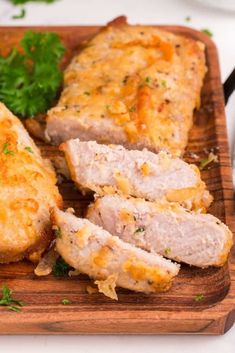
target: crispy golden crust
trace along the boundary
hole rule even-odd
[[[48,113],[48,135],[60,142],[65,139],[77,137],[92,139],[96,139],[100,142],[120,143],[128,147],[146,147],[155,151],[162,149],[168,150],[175,154],[182,154],[188,140],[188,132],[192,125],[193,109],[200,104],[200,92],[206,70],[205,63],[204,45],[191,39],[175,35],[157,28],[148,26],[130,26],[124,23],[124,18],[119,19],[116,23],[111,23],[89,42],[81,53],[75,57],[65,72],[64,79],[64,90],[57,106]],[[60,127],[56,133],[50,131],[50,125],[54,121],[61,125],[63,120],[72,121],[73,128],[65,134]]]
[[[39,151],[19,120],[8,111],[4,105],[0,103],[0,207],[0,263],[6,262],[17,261],[25,257],[33,261],[37,261],[42,253],[48,245],[52,236],[51,232],[49,211],[50,207],[58,206],[62,207],[62,200],[60,195],[56,186],[56,178],[54,172],[46,162],[42,159]]]

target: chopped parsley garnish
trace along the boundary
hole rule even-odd
[[[33,153],[33,151],[31,147],[30,146],[26,146],[25,149],[27,151],[30,153]]]
[[[9,155],[14,156],[14,151],[8,149],[9,143],[4,143],[2,147],[2,153],[6,155]]]
[[[191,17],[190,16],[186,16],[185,19],[186,22],[190,22],[191,21]]]
[[[213,33],[208,29],[202,29],[201,32],[205,34],[211,38],[212,36],[213,38]]]
[[[136,107],[134,106],[132,106],[129,110],[129,112],[135,112],[136,111]]]
[[[161,86],[165,88],[167,87],[167,83],[166,80],[161,80]]]
[[[194,299],[195,302],[199,302],[203,300],[204,300],[204,295],[203,294],[199,294],[195,296]]]
[[[169,255],[171,253],[171,249],[172,248],[169,247],[165,248],[164,253],[165,255]]]
[[[62,237],[62,233],[60,228],[59,227],[55,227],[57,228],[54,228],[54,233],[56,238],[61,238]]]
[[[86,91],[85,90],[84,95],[90,96],[90,92]]]
[[[136,233],[144,232],[145,230],[145,228],[143,227],[139,227],[135,230],[135,234]]]
[[[26,14],[26,10],[23,8],[22,8],[19,14],[15,15],[12,16],[12,19],[23,19],[24,18]]]
[[[62,258],[58,258],[54,266],[53,267],[53,274],[58,277],[63,276],[68,274],[69,270],[71,270],[71,268]]]
[[[64,305],[69,305],[73,303],[69,300],[70,299],[65,298],[60,302]]]
[[[19,312],[21,311],[21,307],[25,304],[21,301],[12,298],[12,292],[7,285],[4,285],[2,289],[2,297],[0,300],[0,306],[6,306],[8,309],[9,310],[17,312]]]
[[[25,32],[24,36],[20,43],[21,49],[13,48],[8,57],[0,56],[0,99],[14,114],[23,118],[33,117],[39,113],[45,113],[53,103],[57,95],[60,86],[62,82],[62,73],[59,68],[59,64],[64,52],[64,46],[57,34],[50,32],[42,33],[29,30]]]

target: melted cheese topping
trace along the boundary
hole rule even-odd
[[[166,285],[166,280],[168,276],[170,282],[170,277],[167,273],[162,270],[154,268],[140,261],[135,258],[131,258],[131,259],[126,261],[123,265],[123,270],[124,272],[128,272],[131,277],[135,280],[137,281],[141,281],[145,280],[154,288],[160,288],[162,283],[165,287]]]
[[[205,64],[204,45],[193,40],[172,34],[151,26],[132,26],[126,25],[114,26],[110,25],[93,38],[73,60],[65,72],[64,77],[64,90],[57,106],[49,112],[48,119],[70,119],[81,120],[85,117],[83,124],[87,128],[94,122],[109,125],[111,133],[116,127],[122,128],[128,142],[134,145],[140,141],[142,145],[154,150],[166,149],[175,154],[181,153],[187,142],[188,131],[192,124],[193,109],[198,105],[202,83],[206,70]],[[100,130],[100,138],[112,142],[112,136],[103,136]],[[125,141],[115,141],[120,144]],[[87,122],[90,118],[91,122]]]
[[[120,172],[115,172],[114,177],[116,181],[118,190],[119,190],[124,194],[128,195],[132,193],[132,186],[130,182],[126,177],[122,176]]]
[[[148,164],[146,163],[148,162],[144,162],[141,166],[140,169],[142,173],[143,176],[148,176],[150,173],[150,168]]]
[[[100,250],[92,256],[93,262],[96,266],[100,267],[100,268],[108,266],[107,265],[108,257],[109,251],[110,253],[110,248],[106,245],[104,246],[102,246]]]
[[[87,225],[86,225],[83,227],[75,233],[76,239],[76,244],[79,246],[77,247],[83,248],[88,245],[90,234],[91,236],[90,227]]]

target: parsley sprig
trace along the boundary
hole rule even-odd
[[[21,307],[25,305],[24,304],[23,302],[13,298],[12,296],[12,292],[7,285],[4,285],[2,289],[2,297],[0,300],[0,306],[6,306],[8,309],[9,310],[17,312],[19,312],[21,311]]]
[[[59,67],[59,63],[64,53],[64,47],[57,34],[50,32],[45,33],[29,31],[26,31],[21,43],[22,50],[18,51],[15,47],[7,57],[0,56],[0,101],[3,101],[11,111],[22,118],[27,118],[32,117],[39,113],[44,113],[52,104],[56,97],[57,93],[62,81],[62,73]]]
[[[69,270],[71,270],[71,268],[62,258],[58,258],[54,266],[53,267],[53,274],[57,277],[64,276],[68,274]]]

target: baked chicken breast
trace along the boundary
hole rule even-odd
[[[65,152],[66,159],[72,179],[76,182],[79,187],[85,190],[92,190],[100,195],[117,192],[143,198],[147,200],[154,201],[158,199],[178,202],[190,209],[207,208],[213,199],[205,187],[205,183],[201,180],[198,168],[194,165],[190,165],[178,158],[174,158],[170,155],[163,151],[157,154],[146,150],[141,151],[135,150],[127,150],[123,147],[118,145],[100,145],[93,141],[87,142],[82,142],[77,139],[65,142],[60,148]]]
[[[173,34],[157,27],[147,26],[132,26],[119,19],[111,23],[100,31],[94,38],[84,44],[83,50],[76,55],[66,70],[64,76],[64,89],[57,106],[51,109],[48,114],[46,134],[50,141],[57,144],[72,138],[79,138],[83,140],[96,140],[101,143],[111,143],[120,144],[130,149],[141,149],[145,147],[153,151],[165,150],[177,155],[182,154],[187,143],[189,130],[193,122],[193,110],[200,105],[200,92],[206,70],[205,63],[204,45],[192,39]]]
[[[118,236],[123,240],[146,250],[158,253],[168,258],[181,262],[200,267],[217,266],[222,266],[226,261],[233,242],[233,237],[231,232],[226,225],[210,214],[204,214],[193,212],[186,210],[178,204],[174,203],[152,203],[141,199],[127,198],[117,195],[107,195],[101,198],[98,198],[95,202],[89,209],[87,216],[89,220],[105,229],[114,235]]]
[[[0,102],[0,263],[6,263],[20,260],[25,257],[33,261],[37,261],[50,242],[52,236],[51,231],[50,217],[49,208],[57,206],[62,206],[62,200],[60,195],[56,186],[56,178],[54,173],[47,161],[43,160],[38,149],[19,120]]]
[[[170,287],[173,277],[177,275],[179,270],[179,265],[172,262],[156,254],[151,254],[130,244],[123,242],[120,238],[113,236],[107,231],[85,219],[78,218],[70,213],[54,209],[52,213],[52,222],[54,227],[58,227],[60,235],[56,240],[56,247],[57,251],[67,263],[79,271],[88,275],[92,278],[98,280],[99,289],[107,295],[104,289],[107,284],[109,290],[112,281],[113,287],[118,286],[140,292],[148,293],[166,291]],[[114,292],[112,297],[117,299]]]

